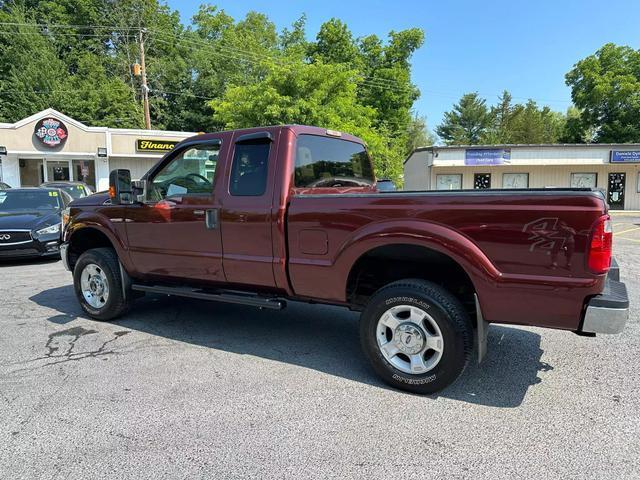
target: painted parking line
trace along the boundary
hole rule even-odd
[[[627,233],[635,231],[640,230],[640,227],[637,227],[633,228],[621,231],[615,232],[614,230],[614,234],[618,235],[617,236]]]
[[[625,237],[616,237],[616,240],[624,240],[637,243],[640,243],[640,239],[629,238]]]

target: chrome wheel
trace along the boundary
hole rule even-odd
[[[444,346],[444,341],[440,328],[433,318],[423,309],[410,305],[398,305],[387,310],[379,319],[377,325],[377,344],[384,358],[396,368],[404,373],[417,375],[428,372],[436,366],[442,357]]]
[[[105,273],[101,267],[95,264],[87,264],[82,271],[80,281],[81,291],[86,302],[92,307],[98,309],[102,308],[108,300],[109,296],[109,290],[108,281]]]

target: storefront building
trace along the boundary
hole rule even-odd
[[[112,169],[125,168],[131,170],[132,178],[137,179],[146,173],[160,158],[180,141],[195,133],[134,129],[120,129],[87,126],[53,109],[48,109],[12,124],[0,123],[0,181],[15,187],[37,186],[46,181],[82,181],[98,191],[107,189],[109,173]]]
[[[423,147],[415,150],[404,162],[404,190],[449,190],[466,189],[583,187],[602,189],[606,193],[607,201],[612,209],[640,210],[640,144],[551,144],[547,145],[443,146]]]

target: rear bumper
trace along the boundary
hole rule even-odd
[[[594,297],[589,300],[586,310],[581,331],[585,333],[597,333],[614,334],[622,332],[629,318],[629,300],[627,290],[625,284],[619,281],[619,271],[617,263],[613,262],[612,269],[607,277],[604,290],[601,294]]]

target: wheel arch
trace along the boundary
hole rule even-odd
[[[122,247],[120,243],[110,231],[98,225],[77,225],[67,235],[66,242],[68,245],[68,260],[71,271],[73,271],[75,264],[82,253],[90,249],[104,247],[114,249],[119,258]]]
[[[474,304],[473,294],[477,295],[481,304],[483,291],[498,280],[501,274],[475,243],[464,235],[445,226],[428,222],[402,220],[381,226],[377,230],[356,235],[341,250],[336,263],[341,264],[348,273],[344,280],[344,289],[345,299],[350,303],[358,304],[358,294],[365,296],[373,292],[359,289],[362,285],[363,275],[372,274],[378,279],[373,284],[369,283],[369,289],[408,277],[419,278],[450,286],[459,281],[466,291],[465,296],[466,303]],[[441,273],[446,273],[446,282],[438,282]]]

